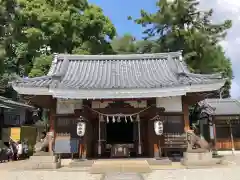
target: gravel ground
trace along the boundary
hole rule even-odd
[[[239,180],[240,178],[239,174],[240,176],[239,170],[240,172],[240,167],[233,167],[235,168],[231,168],[207,169],[188,169],[170,170],[154,171],[154,172],[148,175],[144,175],[145,180]]]
[[[86,172],[69,172],[51,171],[11,171],[0,171],[1,175],[1,179],[6,180],[55,180],[53,179],[60,180],[100,180],[102,175],[96,174],[98,175],[93,175]]]
[[[239,166],[240,166],[240,155],[234,155],[236,156],[231,155],[227,155],[223,157],[228,161],[231,162],[236,165]]]

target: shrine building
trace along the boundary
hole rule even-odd
[[[225,81],[219,74],[208,75],[191,73],[183,59],[181,52],[172,52],[168,53],[146,54],[108,55],[81,55],[55,54],[48,75],[34,78],[25,78],[12,82],[13,88],[20,94],[28,98],[32,105],[36,105],[50,109],[50,128],[54,135],[54,140],[53,148],[56,153],[68,153],[77,154],[82,158],[91,158],[102,157],[106,158],[121,157],[151,157],[168,156],[172,153],[180,152],[184,151],[185,145],[184,137],[185,131],[189,129],[189,112],[188,107],[204,99],[205,94],[219,89],[224,85]],[[84,122],[82,127],[78,127],[78,122]],[[161,122],[159,125],[155,122]]]

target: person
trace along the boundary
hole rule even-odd
[[[24,140],[26,141],[23,141],[22,145],[23,149],[23,157],[25,158],[29,158],[29,153],[28,140]]]
[[[17,159],[17,146],[15,142],[10,138],[9,143],[9,147],[11,154],[11,160],[13,161]]]
[[[44,140],[46,136],[46,132],[44,131],[43,130],[40,141],[43,142],[43,140]]]
[[[19,142],[18,140],[17,145],[17,159],[18,161],[21,157],[23,153],[23,146],[20,140]]]

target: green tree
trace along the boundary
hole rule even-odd
[[[42,76],[47,74],[51,64],[53,57],[50,55],[42,55],[40,56],[36,58],[35,58],[32,70],[31,71],[29,74],[29,77],[37,77]]]
[[[112,40],[111,44],[113,49],[115,53],[120,54],[141,53],[145,53],[158,52],[159,47],[157,43],[155,41],[147,40],[136,40],[133,36],[129,34],[125,34],[124,36],[120,37],[116,37],[116,38]]]
[[[222,72],[225,78],[228,78],[229,80],[224,87],[224,97],[230,96],[229,92],[231,79],[232,79],[232,73],[231,64],[228,58],[226,58],[222,48],[217,44],[226,37],[226,32],[231,26],[231,21],[227,20],[220,24],[214,24],[210,21],[214,10],[204,11],[200,11],[198,7],[200,1],[194,0],[175,0],[170,2],[167,0],[160,0],[157,4],[158,9],[156,13],[151,14],[142,10],[140,18],[135,20],[135,22],[142,25],[145,29],[144,34],[146,35],[145,39],[154,38],[156,43],[159,44],[157,51],[161,52],[178,51],[182,49],[185,60],[192,71],[196,73],[209,73]]]
[[[125,36],[120,37],[116,37],[116,38],[112,40],[111,44],[113,49],[115,53],[120,54],[125,54],[134,53],[136,52],[135,39],[132,35],[128,34],[123,35]]]
[[[104,16],[102,9],[97,6],[88,3],[87,0],[0,0],[0,62],[3,62],[0,69],[5,69],[5,74],[11,74],[15,73],[20,76],[38,76],[46,74],[51,62],[50,58],[53,53],[77,53],[81,52],[83,54],[108,54],[113,52],[110,44],[107,39],[111,39],[115,36],[116,32],[115,28],[108,17]]]

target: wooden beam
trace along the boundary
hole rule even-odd
[[[52,104],[51,101],[52,103],[52,96],[43,95],[39,96],[30,96],[22,95],[22,97],[29,105],[38,106],[46,109],[50,109]]]

